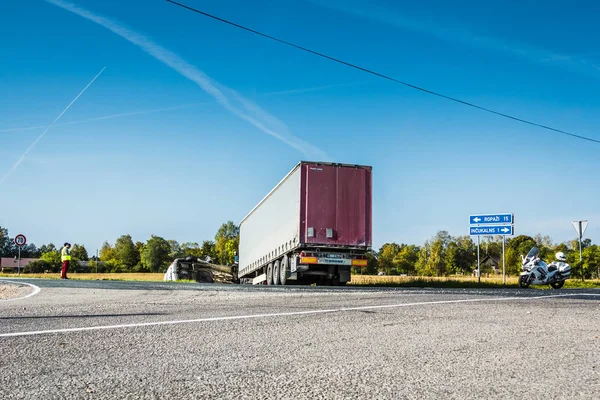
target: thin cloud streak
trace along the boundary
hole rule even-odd
[[[294,94],[314,92],[324,90],[346,87],[355,86],[368,83],[366,81],[359,82],[353,82],[349,83],[328,85],[306,88],[292,89],[279,91],[269,92],[259,96],[260,97],[266,97],[283,95],[290,94]]]
[[[131,112],[121,113],[104,116],[90,118],[86,119],[67,122],[51,125],[55,127],[72,125],[95,121],[131,116],[155,113],[180,109],[190,108],[202,105],[214,104],[213,100],[208,102],[193,103],[175,106]],[[32,130],[50,127],[50,125],[39,125],[37,126],[2,129],[0,132],[11,132]]]
[[[289,133],[284,124],[279,125],[286,128],[277,132],[264,121],[259,116],[269,115],[257,105],[246,107],[246,111],[253,110],[260,110],[260,113],[249,114],[236,106],[231,99],[224,94],[224,88],[233,93],[233,91],[220,84],[173,52],[155,43],[146,37],[117,23],[110,19],[95,14],[87,10],[68,2],[60,0],[44,0],[47,2],[98,24],[118,35],[140,48],[145,52],[196,84],[226,109],[233,114],[246,121],[264,133],[277,139],[308,156],[318,156],[325,159],[329,158],[323,151],[313,146],[307,147],[303,141]],[[251,102],[242,98],[242,104]],[[277,119],[270,115],[270,120]]]
[[[549,50],[533,46],[522,42],[510,41],[488,36],[480,35],[470,32],[459,26],[444,26],[438,21],[426,21],[410,16],[406,16],[396,12],[379,8],[365,2],[357,6],[355,1],[352,5],[347,2],[330,2],[323,0],[307,0],[312,3],[328,9],[346,13],[415,32],[427,34],[443,41],[462,44],[486,50],[500,51],[511,54],[530,61],[546,65],[551,64],[586,74],[598,77],[599,66],[579,56],[559,54]]]
[[[106,68],[105,66],[101,71],[94,76],[94,77],[83,89],[63,110],[53,121],[36,139],[26,150],[24,153],[17,161],[0,180],[0,185],[18,168],[25,158],[29,153],[35,146],[45,135],[48,131],[64,114],[94,82],[102,73]]]
[[[81,120],[71,121],[52,125],[55,127],[72,125],[102,120],[139,115],[156,113],[175,110],[195,107],[205,105],[215,104],[215,101],[208,101],[204,102],[191,103],[166,107],[130,112],[120,113],[97,117],[94,117]],[[254,97],[258,98],[303,93],[313,92],[335,88],[354,86],[365,83],[366,82],[356,82],[354,83],[350,83],[330,85],[312,87],[269,92]],[[0,129],[0,133],[23,131],[47,128],[49,125],[39,125],[35,126]]]

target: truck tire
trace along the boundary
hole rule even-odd
[[[333,286],[343,286],[347,283],[345,282],[341,282],[339,278],[335,278],[330,280],[330,285]]]
[[[267,285],[273,285],[273,264],[271,263],[269,263],[266,269],[266,273]]]
[[[281,264],[279,260],[278,260],[274,262],[273,267],[273,285],[280,285],[280,270]]]
[[[330,279],[324,276],[320,276],[316,278],[316,282],[315,282],[317,286],[332,286],[332,279]]]
[[[287,281],[287,273],[289,261],[288,255],[284,255],[281,261],[280,270],[280,284],[282,285],[286,285]]]

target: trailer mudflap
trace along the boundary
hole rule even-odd
[[[260,284],[266,281],[267,280],[266,273],[264,273],[252,279],[252,284],[255,285]]]

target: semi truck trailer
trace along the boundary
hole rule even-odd
[[[351,280],[351,267],[367,267],[367,252],[371,250],[372,242],[372,166],[301,161],[260,201],[240,223],[239,264],[239,279],[245,283],[275,285],[298,284],[344,285]]]

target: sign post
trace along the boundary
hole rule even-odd
[[[480,281],[481,276],[480,265],[480,236],[477,236],[477,268],[478,284]]]
[[[580,266],[582,277],[582,283],[584,280],[584,274],[582,258],[582,238],[588,224],[588,220],[579,220],[577,221],[572,221],[572,224],[578,234],[579,242],[580,262]]]
[[[503,237],[502,255],[503,261],[503,281],[506,286],[506,272],[505,249],[505,239],[507,235],[514,235],[514,214],[510,213],[500,213],[496,214],[484,214],[472,215],[469,217],[470,231],[470,236],[477,236],[477,268],[478,282],[480,282],[481,275],[480,262],[480,236],[499,235]]]
[[[506,265],[505,250],[505,246],[506,236],[503,236],[503,245],[502,249],[503,257],[503,284],[506,285]]]
[[[26,238],[23,234],[19,234],[14,238],[14,242],[17,247],[18,245],[18,259],[17,264],[18,272],[18,276],[20,276],[20,269],[21,251],[21,247],[25,245],[26,243]]]

